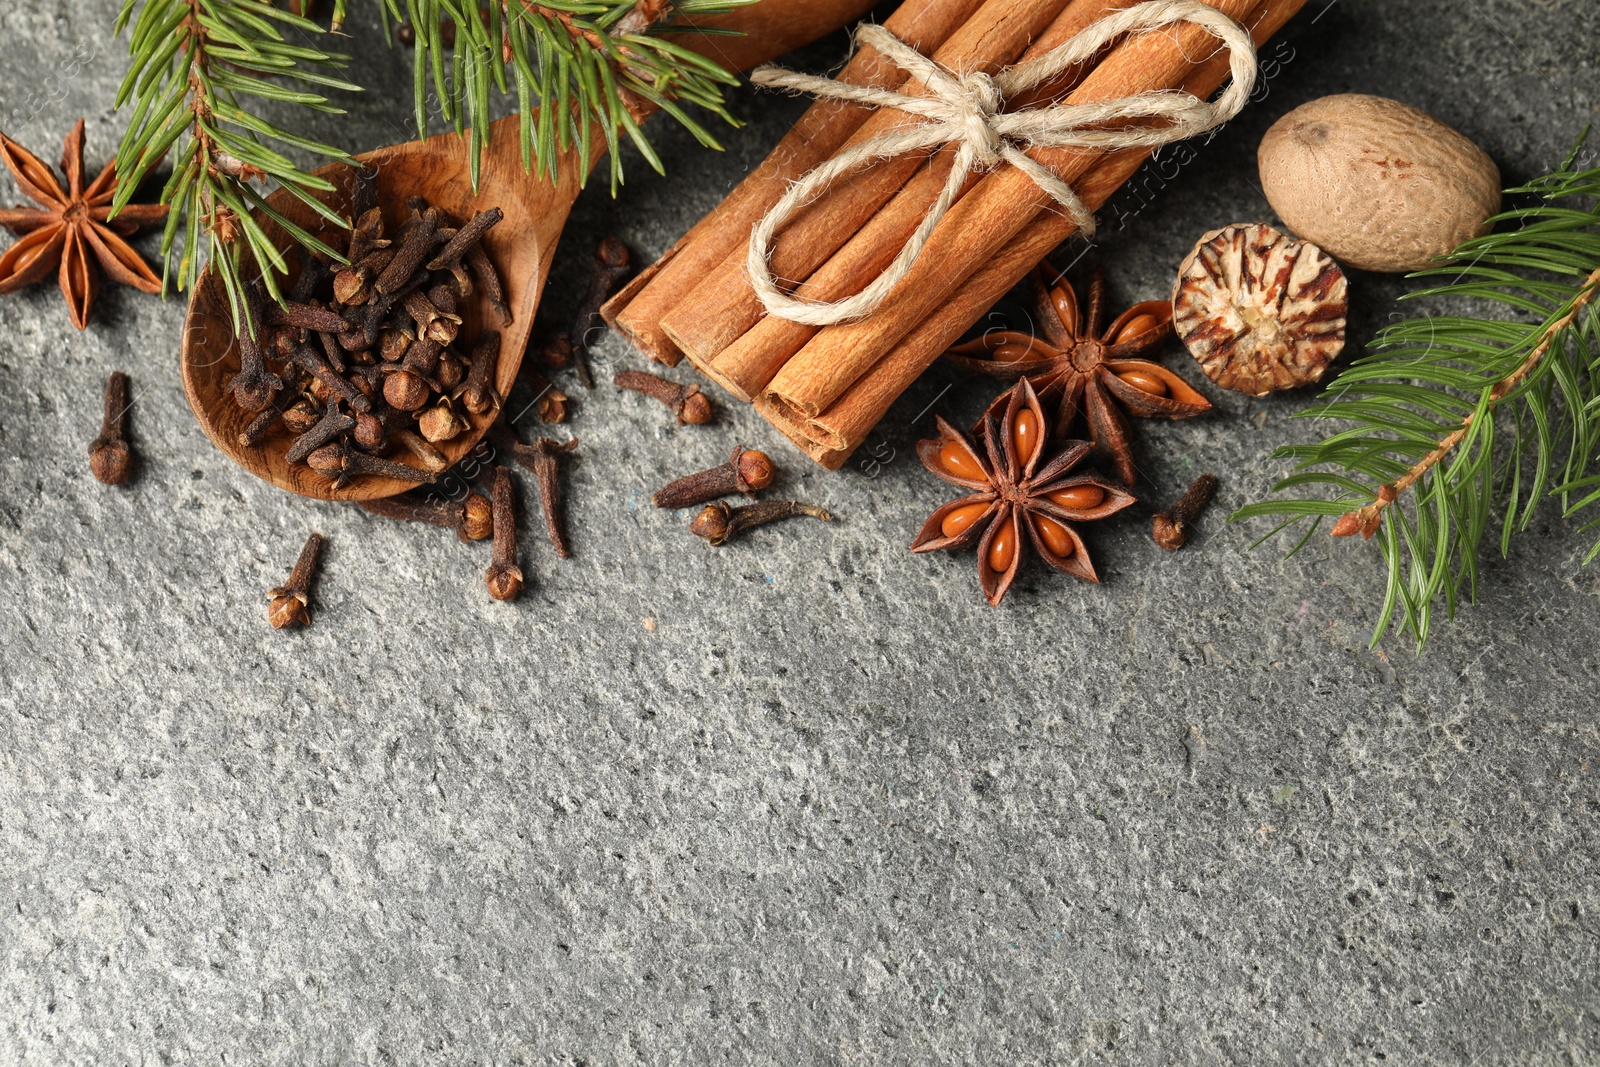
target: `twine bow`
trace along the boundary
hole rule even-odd
[[[1208,131],[1236,115],[1250,97],[1256,74],[1255,49],[1249,33],[1227,16],[1197,0],[1149,0],[1100,19],[1055,50],[994,74],[952,72],[923,56],[878,25],[862,25],[856,33],[857,46],[870,45],[922,83],[927,95],[910,95],[764,66],[751,73],[752,82],[830,99],[897,109],[927,120],[900,125],[831,158],[796,181],[752,231],[746,265],[753,288],[770,313],[800,323],[823,326],[867,317],[911,270],[935,228],[953,204],[971,171],[1008,163],[1025,173],[1069,214],[1087,236],[1094,233],[1094,218],[1070,185],[1023,152],[1028,147],[1089,147],[1110,150],[1164,145]],[[959,145],[947,181],[910,240],[884,272],[859,293],[833,303],[794,299],[777,286],[770,269],[771,246],[779,229],[798,210],[839,177],[874,160],[949,144]],[[1154,29],[1180,22],[1196,23],[1221,40],[1230,53],[1231,83],[1214,104],[1182,91],[1154,91],[1102,102],[1050,105],[1005,112],[1003,104],[1095,55],[1108,42],[1128,32]],[[1109,121],[1164,118],[1166,125],[1104,128]]]

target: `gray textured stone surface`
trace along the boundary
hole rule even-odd
[[[560,562],[527,526],[528,595],[511,607],[484,596],[485,548],[284,495],[244,474],[209,446],[186,408],[175,364],[182,306],[107,287],[89,331],[72,331],[58,297],[45,286],[0,302],[0,1064],[725,1062],[1371,1062],[1582,1063],[1600,1058],[1596,970],[1596,571],[1577,566],[1589,542],[1548,509],[1505,559],[1486,560],[1482,598],[1418,657],[1398,638],[1368,650],[1382,579],[1371,548],[1320,540],[1289,561],[1214,514],[1189,550],[1167,557],[1147,541],[1148,509],[1093,535],[1101,588],[1030,570],[1001,611],[977,596],[972,557],[911,557],[904,544],[944,492],[911,455],[934,410],[968,420],[987,397],[940,367],[897,406],[872,442],[883,462],[823,474],[736,406],[711,430],[672,429],[653,405],[607,388],[579,396],[571,499],[576,558]],[[1600,20],[1590,0],[1389,2],[1316,0],[1285,36],[1268,94],[1169,181],[1108,214],[1100,255],[1125,299],[1164,294],[1176,262],[1205,228],[1270,215],[1254,184],[1253,147],[1268,122],[1296,103],[1331,91],[1370,90],[1426,107],[1486,146],[1512,181],[1554,164],[1595,111]],[[107,156],[123,121],[108,108],[125,63],[109,29],[116,2],[26,2],[0,10],[0,126],[51,159],[71,118],[87,115],[92,163]],[[568,308],[587,246],[608,229],[656,254],[756,162],[802,105],[740,91],[732,105],[750,124],[717,156],[660,127],[666,180],[640,167],[615,205],[594,188],[575,211],[550,298]],[[836,526],[792,526],[713,552],[645,503],[651,486],[725,453],[736,439],[772,449],[789,471],[780,489],[834,508]],[[1283,468],[1268,452],[1308,432],[1288,418],[1308,397],[1254,401],[1214,392],[1215,418],[1140,428],[1148,495],[1165,501],[1202,468],[1222,472],[1224,508],[1258,498]],[[366,10],[354,22],[366,95],[323,132],[354,150],[407,137],[407,57],[382,50]],[[84,458],[101,378],[115,366],[134,376],[138,479],[116,492],[92,482]],[[308,528],[330,538],[312,629],[269,632],[261,590],[279,582]],[[1356,278],[1356,335],[1369,337],[1407,282]],[[802,57],[819,68],[841,54],[837,40]]]

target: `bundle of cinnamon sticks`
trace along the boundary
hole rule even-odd
[[[756,409],[824,467],[838,468],[921,372],[1046,255],[1077,228],[1041,187],[1009,164],[970,176],[913,267],[874,314],[855,322],[817,328],[767,314],[744,274],[750,230],[798,177],[842,150],[910,120],[904,112],[824,99],[813,105],[772,153],[712,212],[604,307],[605,319],[651,358],[675,366],[685,355],[701,372]],[[949,177],[954,147],[887,158],[852,173],[788,220],[770,251],[772,274],[798,298],[827,302],[858,292],[899,254]],[[952,70],[989,72],[1047,53],[1130,0],[906,0],[883,25],[907,44]],[[1114,100],[1148,91],[1178,89],[1206,98],[1229,76],[1228,56],[1208,32],[1190,23],[1123,38],[1009,108],[1060,99],[1073,104]],[[1151,149],[1034,148],[1027,153],[1070,184],[1091,211],[1104,204],[1147,158]],[[1280,29],[1306,0],[1204,0],[1248,29],[1258,47]],[[862,47],[836,79],[916,94],[920,85],[870,47]]]

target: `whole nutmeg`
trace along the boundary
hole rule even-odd
[[[1421,269],[1487,229],[1486,220],[1498,211],[1501,197],[1499,169],[1481,148],[1429,114],[1393,100],[1362,94],[1337,94],[1309,102],[1281,117],[1265,134],[1257,152],[1260,176],[1267,200],[1293,233],[1316,244],[1346,265],[1374,271],[1399,272]]]
[[[1345,276],[1336,263],[1314,245],[1293,239],[1263,224],[1233,225],[1205,234],[1181,266],[1173,297],[1173,328],[1209,378],[1225,388],[1255,396],[1317,382],[1344,346],[1347,305]]]

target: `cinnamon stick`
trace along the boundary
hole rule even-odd
[[[795,290],[795,296],[814,301],[834,301],[858,291],[866,280],[885,269],[909,240],[947,180],[956,150],[948,145],[933,157],[817,271]],[[818,328],[767,314],[700,368],[707,376],[747,402],[767,386],[783,365],[818,332]],[[1025,61],[1052,51],[1119,6],[1120,0],[1081,0],[1069,4],[1021,58]],[[1093,69],[1084,64],[1079,70],[1066,72],[1046,89],[1057,95],[1068,92]],[[963,196],[975,186],[982,175],[973,173],[961,192]],[[1028,94],[1030,101],[1040,99],[1039,91]]]
[[[1076,231],[1071,219],[1048,208],[1039,213],[1023,235],[1008,244],[934,312],[913,328],[875,367],[846,390],[824,413],[814,418],[798,418],[792,409],[778,406],[765,397],[757,400],[755,409],[823,466],[836,470],[862,442],[905,389],[977,319],[1049,252]],[[1133,147],[1108,154],[1075,186],[1087,206],[1097,210],[1138,170],[1152,150]],[[1258,47],[1272,37],[1304,4],[1306,0],[1263,0],[1245,23]],[[1216,55],[1194,70],[1181,88],[1199,97],[1209,96],[1229,75],[1226,55]]]
[[[810,340],[774,377],[765,394],[775,407],[792,409],[797,419],[814,418],[830,405],[1012,241],[1046,208],[1055,206],[1048,194],[1020,169],[1004,165],[982,177],[974,189],[954,205],[934,231],[915,266],[891,293],[879,313],[857,322],[827,327]],[[1203,27],[1186,23],[1128,37],[1065,99],[1068,104],[1103,102],[1150,91],[1177,89],[1193,74],[1197,63],[1189,57],[1211,55],[1215,40]],[[1104,150],[1035,148],[1027,153],[1074,187],[1108,154]],[[1234,19],[1248,21],[1254,0],[1208,0],[1208,5]]]
[[[774,277],[803,281],[849,238],[916,172],[931,151],[910,153],[880,161],[837,182],[828,194],[795,215],[775,241],[769,258]],[[661,318],[661,328],[697,366],[704,366],[766,313],[744,277],[746,249],[742,240],[678,305]],[[993,73],[1016,60],[1039,33],[1061,14],[1064,0],[988,0],[931,58],[949,68]],[[891,108],[876,111],[842,146],[841,151],[904,124],[924,121]],[[906,95],[922,91],[918,79],[907,77],[897,86]],[[1071,0],[1075,4],[1094,0]]]
[[[613,328],[653,360],[676,366],[683,354],[661,328],[660,321],[713,268],[742,245],[750,228],[780,199],[788,183],[828,159],[873,113],[873,108],[832,100],[819,100],[810,107],[759,168],[751,172],[734,191],[655,262],[603,305],[602,315]],[[925,54],[937,49],[970,18],[984,0],[907,0],[884,21],[885,28]],[[852,84],[891,87],[903,79],[903,71],[868,45],[858,50],[836,79]]]

